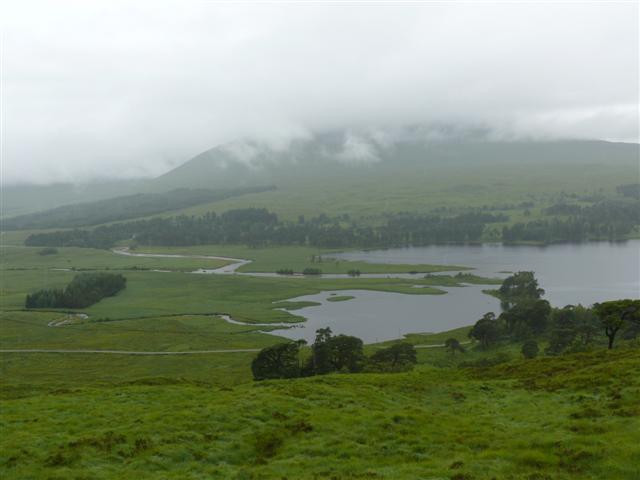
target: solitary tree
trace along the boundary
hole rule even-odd
[[[595,304],[593,309],[605,330],[605,334],[608,338],[608,348],[613,349],[615,338],[620,329],[624,326],[627,321],[636,323],[640,323],[640,300],[623,299],[625,300],[609,301]]]
[[[459,352],[464,353],[465,349],[464,348],[457,339],[453,338],[448,338],[445,342],[445,348],[449,350],[453,355],[457,351],[461,351]]]

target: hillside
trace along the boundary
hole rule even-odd
[[[637,349],[590,353],[517,362],[482,370],[451,370],[422,366],[413,372],[401,374],[340,374],[304,379],[215,387],[206,383],[164,379],[128,382],[125,377],[117,383],[97,388],[58,389],[53,395],[35,391],[2,401],[3,419],[2,454],[3,478],[149,478],[184,479],[209,478],[252,479],[346,479],[367,478],[394,479],[439,478],[456,480],[511,479],[636,479],[640,474],[640,412],[638,402],[640,376],[628,374],[640,368],[640,355]]]
[[[137,218],[159,213],[170,212],[195,205],[214,202],[234,196],[271,190],[274,187],[254,187],[241,189],[221,189],[217,190],[180,188],[164,193],[143,193],[89,202],[63,206],[41,212],[22,215],[7,219],[3,223],[3,230],[45,229],[50,228],[68,228],[97,225],[110,222]]]
[[[278,190],[222,201],[214,206],[205,204],[184,210],[188,214],[198,214],[214,209],[219,212],[227,209],[249,207],[265,207],[287,218],[295,219],[300,215],[317,215],[322,213],[339,212],[361,217],[404,211],[422,212],[439,208],[453,209],[474,206],[503,207],[524,202],[548,202],[562,192],[578,194],[613,193],[616,186],[638,177],[638,145],[587,141],[541,142],[513,142],[447,141],[427,143],[410,139],[404,139],[390,145],[381,145],[369,139],[358,141],[344,134],[294,142],[284,151],[253,143],[228,145],[209,150],[151,182],[152,188],[157,189],[182,186],[274,184]]]
[[[593,196],[614,194],[616,186],[628,183],[638,176],[638,145],[595,141],[522,142],[454,141],[424,141],[410,135],[387,142],[364,135],[356,136],[341,131],[295,141],[285,148],[276,148],[257,142],[238,142],[216,147],[197,156],[159,178],[121,184],[108,197],[137,193],[165,195],[174,189],[231,189],[273,185],[276,189],[178,207],[177,213],[198,215],[212,210],[218,213],[234,208],[265,207],[285,218],[295,220],[299,215],[346,214],[359,218],[376,217],[388,213],[465,209],[471,206],[502,210],[512,209],[511,215],[522,215],[521,203],[533,203],[532,214],[568,194]],[[68,185],[45,187],[6,187],[2,193],[4,218],[31,211],[44,210],[63,204],[74,204],[104,198],[101,185],[78,189]],[[163,213],[160,207],[148,211],[132,212],[121,218]],[[100,215],[86,224],[96,224],[109,220]],[[71,221],[68,226],[80,226],[83,222]],[[34,225],[21,222],[23,229]]]

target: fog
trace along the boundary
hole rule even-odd
[[[330,129],[365,129],[383,140],[405,125],[421,125],[424,131],[447,124],[455,131],[480,130],[494,140],[577,138],[638,142],[638,4],[634,2],[577,2],[416,4],[284,2],[259,5],[204,2],[21,2],[5,2],[0,13],[2,33],[2,183],[33,183],[158,175],[210,147],[243,138],[257,139],[283,149],[290,140]],[[356,136],[348,135],[345,150],[366,160],[369,152]]]

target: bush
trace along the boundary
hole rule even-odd
[[[46,247],[39,251],[38,254],[42,256],[59,254],[58,253],[58,251],[56,248],[50,247]]]
[[[303,275],[320,275],[322,274],[322,270],[317,268],[307,267],[302,271]]]
[[[370,356],[368,360],[367,370],[380,372],[389,371],[404,371],[412,369],[417,362],[417,355],[414,346],[405,342],[399,342],[387,348],[380,349]]]
[[[521,351],[524,357],[528,359],[535,358],[539,352],[539,348],[537,342],[534,340],[527,340],[523,345]]]
[[[287,342],[278,344],[264,348],[258,354],[256,358],[252,361],[251,368],[255,380],[291,378],[300,376],[299,359],[299,344],[294,342]]]

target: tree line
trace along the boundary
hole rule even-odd
[[[487,349],[505,342],[523,342],[523,354],[528,357],[537,355],[538,349],[537,340],[545,340],[548,345],[544,352],[549,355],[554,355],[585,350],[601,343],[604,338],[609,349],[613,348],[616,337],[632,339],[640,335],[640,300],[626,299],[597,303],[590,308],[579,305],[568,305],[562,308],[552,308],[548,301],[541,298],[545,291],[539,287],[533,272],[519,272],[506,279],[496,293],[501,300],[502,312],[497,316],[492,312],[487,313],[475,323],[468,336],[477,341],[480,349]]]
[[[307,343],[303,340],[280,343],[262,349],[251,364],[252,373],[255,380],[292,378],[327,374],[337,372],[351,373],[368,372],[390,372],[405,371],[413,368],[417,361],[415,348],[410,344],[402,342],[378,350],[370,356],[365,356],[363,349],[363,341],[357,337],[345,335],[333,335],[330,328],[323,328],[316,331],[315,341],[311,346],[309,355],[305,360],[301,359],[301,347]]]
[[[42,289],[26,296],[25,305],[26,308],[85,308],[98,302],[103,298],[113,296],[126,287],[126,279],[122,274],[102,273],[82,273],[75,276],[69,284],[64,289]]]
[[[562,241],[580,241],[594,239],[618,240],[624,238],[631,233],[636,226],[640,224],[640,200],[624,199],[626,200],[612,200],[602,201],[590,206],[581,206],[576,204],[560,203],[553,205],[545,210],[546,215],[554,215],[554,218],[537,220],[503,227],[502,232],[502,241],[509,243],[527,241],[546,243]]]
[[[342,218],[330,218],[324,215],[308,219],[300,217],[297,222],[282,221],[276,215],[263,208],[247,208],[228,211],[220,215],[210,212],[200,216],[179,216],[167,218],[155,218],[100,226],[93,229],[62,230],[45,233],[31,234],[25,241],[25,245],[32,246],[109,248],[122,240],[132,240],[139,245],[180,246],[211,244],[243,244],[251,246],[284,245],[309,245],[319,247],[335,247],[358,246],[365,248],[391,246],[418,245],[446,242],[479,242],[487,223],[503,221],[503,216],[484,213],[469,213],[451,217],[444,217],[436,215],[402,214],[389,218],[385,224],[378,226],[364,226]]]

